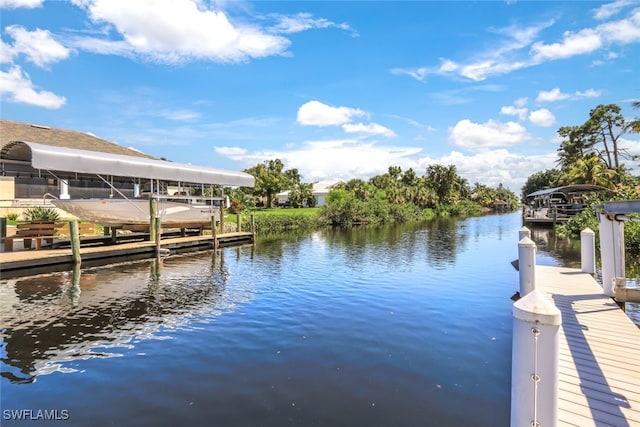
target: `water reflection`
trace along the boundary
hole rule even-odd
[[[118,356],[118,348],[131,348],[136,340],[146,338],[162,339],[162,329],[185,324],[190,316],[212,316],[231,310],[251,297],[251,292],[241,288],[227,286],[230,276],[229,270],[225,267],[224,252],[213,253],[135,263],[81,271],[79,266],[70,272],[32,277],[5,282],[0,288],[2,320],[0,359],[2,363],[1,376],[14,383],[30,383],[38,376],[56,371],[66,372],[73,371],[70,362],[81,359]],[[208,264],[196,262],[203,257],[211,257],[209,268],[202,268]]]

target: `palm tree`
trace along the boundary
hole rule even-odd
[[[611,188],[614,179],[616,174],[614,170],[608,168],[604,161],[600,158],[596,156],[591,156],[577,160],[572,167],[568,169],[566,176],[567,182],[573,184],[593,184]]]

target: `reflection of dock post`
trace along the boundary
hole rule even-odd
[[[218,246],[217,229],[216,220],[215,216],[211,216],[211,226],[213,242],[213,246],[214,250],[218,250]]]
[[[535,290],[513,304],[512,380],[511,387],[511,426],[556,426],[558,422],[559,354],[561,312],[543,292]]]
[[[70,239],[72,252],[72,259],[73,263],[78,265],[81,263],[80,244],[78,221],[74,220],[69,222],[70,235]]]
[[[535,276],[536,254],[536,245],[530,238],[525,237],[518,243],[519,251],[519,257],[518,261],[519,271],[519,287],[520,297],[523,297],[535,289]]]
[[[251,228],[252,238],[252,243],[255,243],[256,228],[255,225],[255,215],[252,213],[250,217]]]
[[[73,306],[77,306],[80,298],[81,290],[80,286],[81,268],[80,263],[74,264],[72,275],[72,285],[69,291],[69,295]]]
[[[596,272],[595,245],[595,232],[588,228],[586,228],[580,232],[581,244],[581,270],[586,273],[593,274]]]
[[[155,240],[156,250],[156,257],[160,257],[162,252],[161,247],[161,237],[162,231],[161,218],[157,216],[154,223],[155,227],[153,231],[154,236]]]

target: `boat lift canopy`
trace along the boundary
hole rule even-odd
[[[580,193],[596,192],[601,191],[605,191],[608,189],[599,185],[587,184],[574,184],[570,185],[563,186],[536,191],[531,193],[526,196],[527,198],[532,197],[541,196],[554,193],[563,193],[567,194]]]
[[[9,158],[15,160],[30,161],[33,168],[47,170],[94,174],[101,174],[125,177],[156,179],[171,181],[232,186],[254,187],[255,180],[253,176],[247,173],[197,166],[147,158],[54,146],[47,145],[25,141],[15,141],[4,146],[0,154],[0,159]]]

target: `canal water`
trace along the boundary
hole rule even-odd
[[[520,213],[461,219],[436,220],[427,224],[375,229],[329,230],[285,238],[262,238],[255,247],[227,248],[220,251],[167,257],[160,263],[154,260],[0,281],[1,341],[0,349],[2,425],[147,426],[201,425],[238,426],[494,426],[510,424],[511,297],[518,288],[518,275],[510,263],[516,258]],[[575,261],[575,251],[562,249],[540,236],[540,263],[564,265]]]

